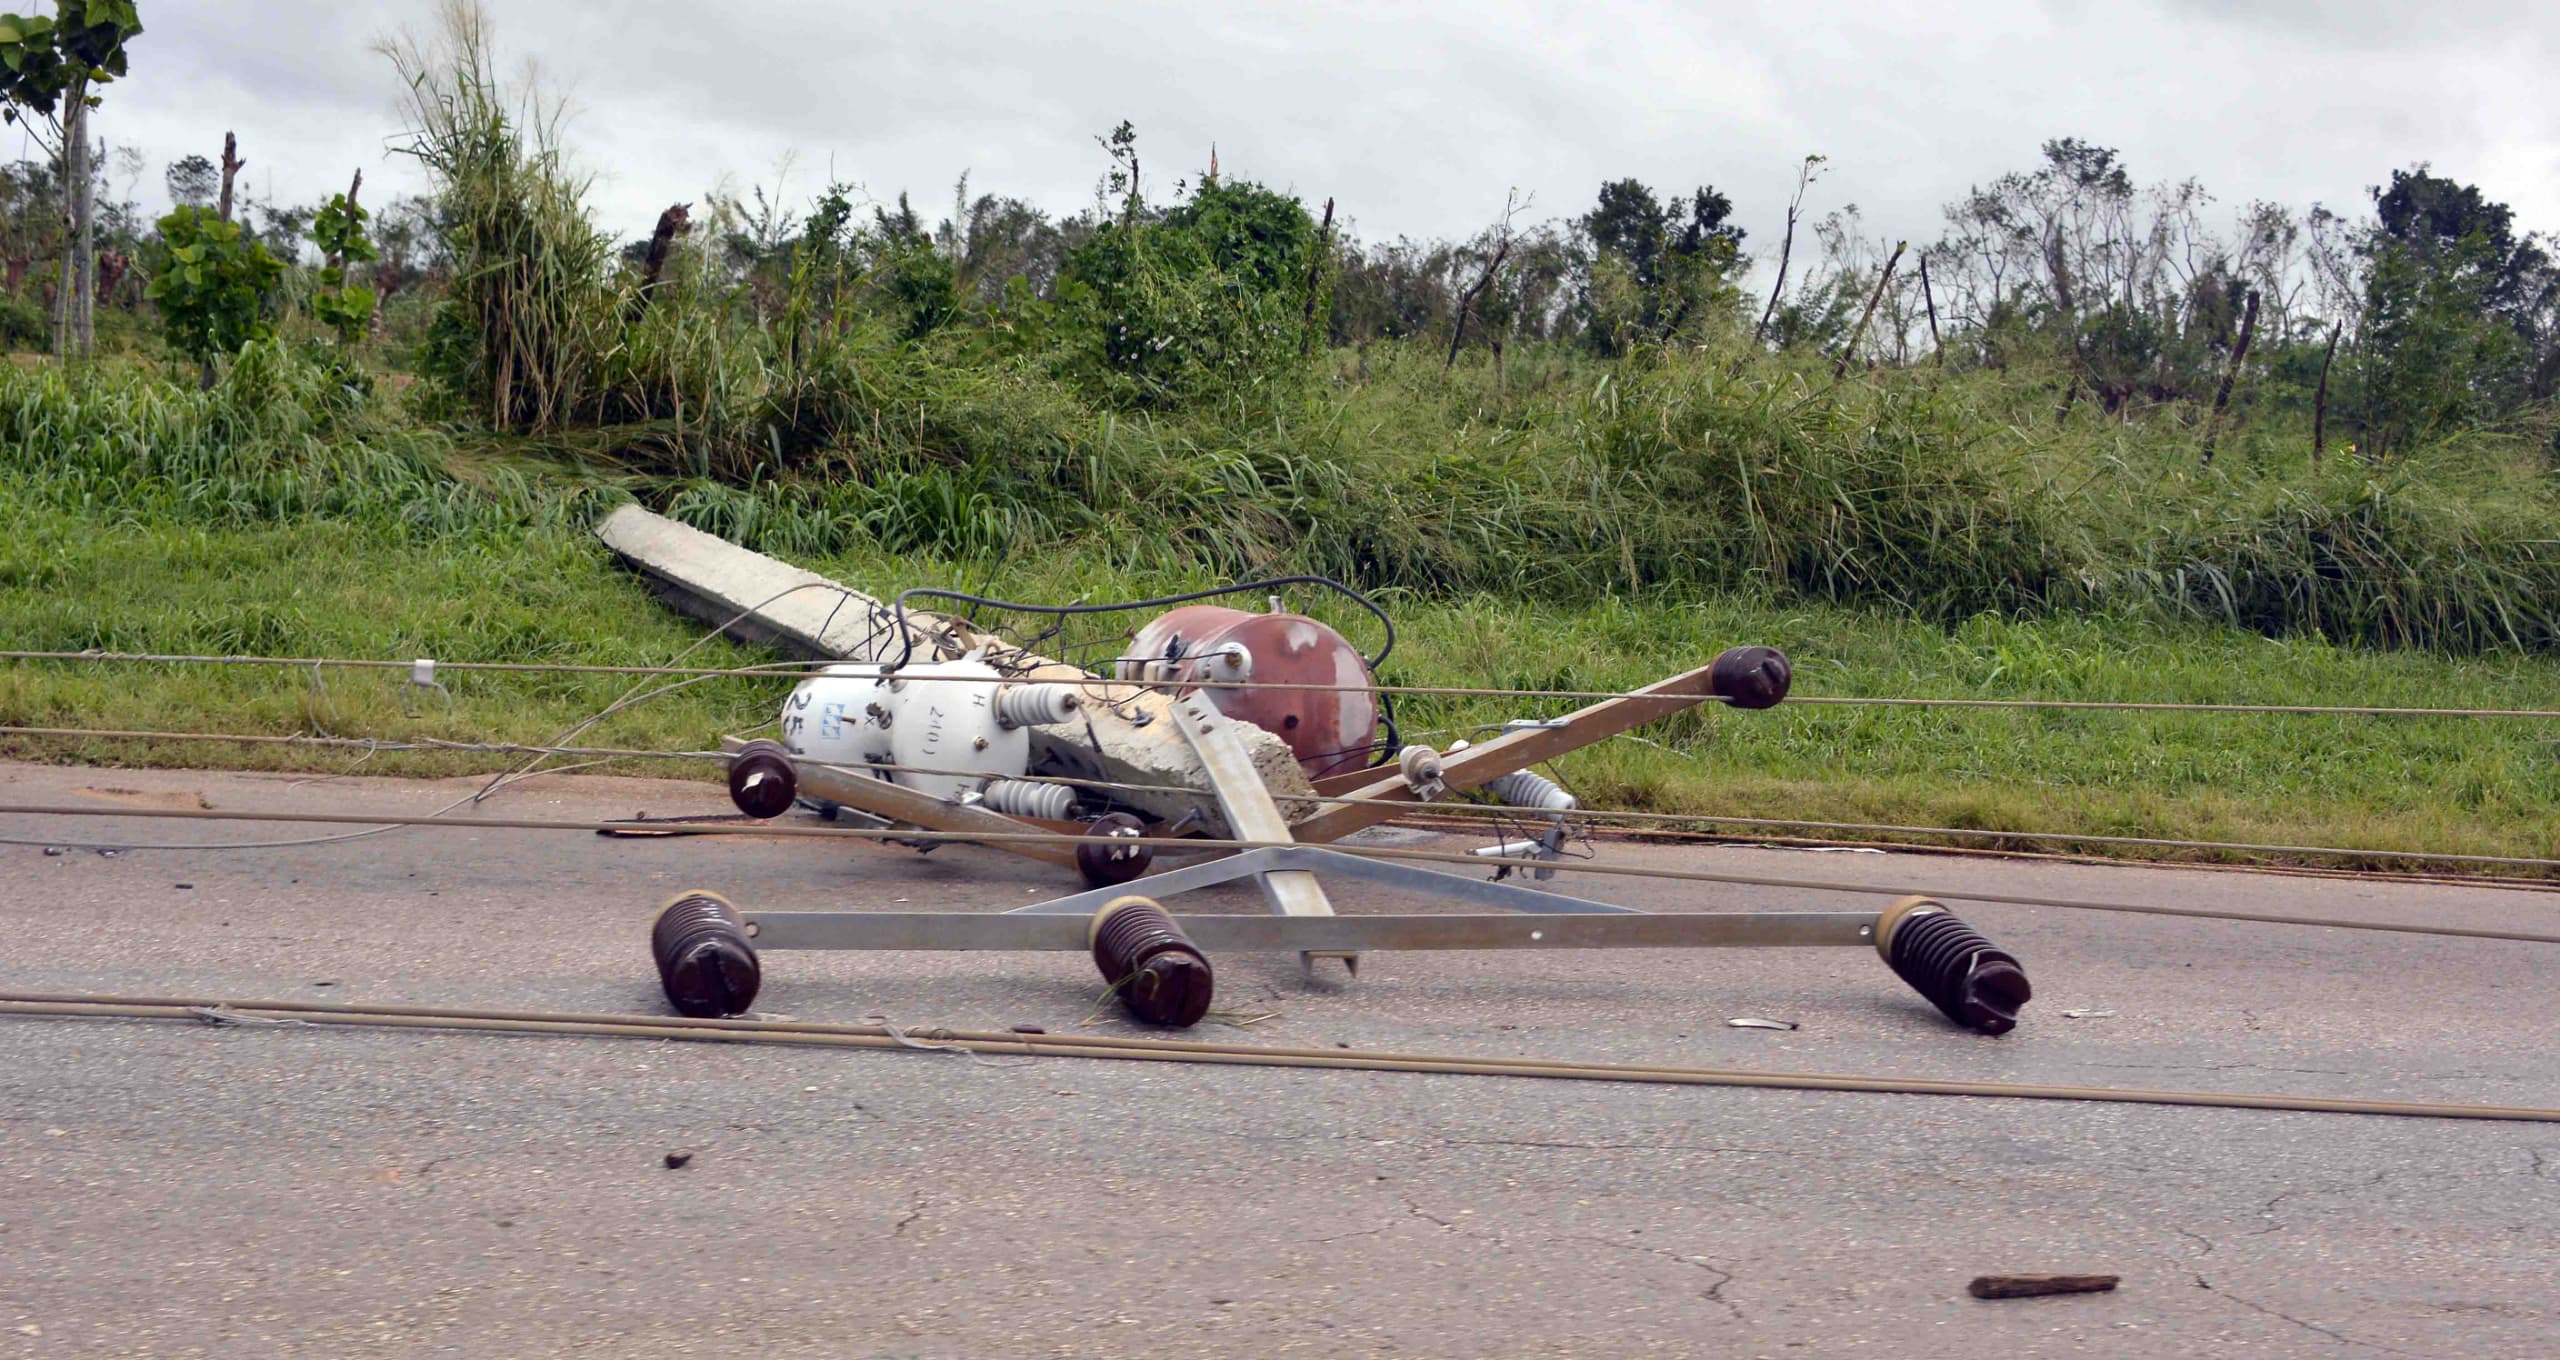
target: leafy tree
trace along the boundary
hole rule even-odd
[[[347,194],[336,195],[317,212],[311,234],[325,258],[318,286],[310,301],[314,315],[336,333],[342,346],[351,346],[360,341],[371,322],[377,296],[371,288],[348,281],[348,266],[375,258],[375,250],[363,227],[369,214]]]
[[[10,295],[18,295],[35,261],[58,249],[63,235],[64,215],[61,183],[52,166],[37,160],[24,160],[0,169],[0,256],[5,256],[5,275],[0,277]],[[49,325],[40,343],[48,344],[52,341]]]
[[[283,267],[260,243],[245,239],[239,225],[198,204],[177,208],[158,222],[158,237],[148,245],[147,266],[152,277],[145,294],[163,316],[173,347],[204,364],[205,385],[211,386],[213,361],[272,333],[262,314],[265,299],[281,278]]]
[[[882,208],[874,209],[879,239],[876,267],[885,297],[903,339],[917,340],[948,323],[962,311],[958,278],[953,261],[938,251],[905,194],[900,194],[895,215]]]
[[[1322,289],[1317,225],[1297,198],[1248,181],[1206,176],[1190,198],[1158,214],[1140,196],[1134,136],[1125,122],[1105,144],[1116,162],[1110,184],[1123,195],[1120,213],[1070,254],[1061,275],[1060,299],[1080,316],[1082,364],[1089,375],[1121,399],[1158,406],[1198,398],[1256,397],[1294,384],[1303,374],[1300,337],[1313,316],[1320,325],[1327,307],[1321,296],[1309,305],[1310,278]]]
[[[1647,186],[1632,178],[1603,184],[1595,208],[1578,222],[1592,252],[1584,290],[1586,321],[1593,346],[1604,354],[1621,354],[1638,341],[1669,339],[1718,295],[1727,275],[1739,261],[1744,232],[1730,223],[1732,201],[1708,185],[1662,203]]]
[[[213,204],[219,181],[219,169],[212,160],[200,154],[191,154],[167,165],[164,174],[164,184],[174,204],[180,206],[207,206]]]
[[[2478,188],[2433,175],[2423,168],[2393,172],[2390,185],[2373,190],[2376,218],[2358,249],[2366,265],[2361,366],[2369,447],[2380,453],[2504,410],[2526,395],[2534,342],[2545,327],[2538,304],[2548,291],[2549,258],[2534,239],[2517,237],[2510,208],[2487,199]]]
[[[126,45],[143,30],[133,0],[58,0],[53,16],[0,14],[0,119],[29,126],[61,161],[68,192],[68,250],[64,251],[57,317],[57,349],[65,355],[88,352],[93,343],[94,271],[93,203],[88,114],[100,101],[93,90],[127,73]]]

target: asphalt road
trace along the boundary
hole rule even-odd
[[[2560,1347],[2560,1127],[2328,1115],[510,1037],[0,1018],[0,1355],[57,1356],[1502,1356],[2548,1356]],[[1220,958],[1220,1007],[1267,1020],[1206,1035],[1240,1041],[2003,1080],[2560,1105],[2560,1025],[2550,947],[1961,904],[1958,910],[2024,959],[2038,992],[2019,1031],[1997,1040],[1956,1032],[1863,950],[1371,955],[1356,983],[1304,980],[1288,957]],[[656,904],[691,885],[772,907],[1004,908],[1073,888],[1052,870],[979,849],[912,851],[802,842],[623,840],[547,832],[409,830],[334,846],[230,852],[0,849],[0,987],[660,1011],[644,937]],[[2560,895],[2207,872],[1859,854],[1607,845],[1606,862],[2293,913],[2554,929]],[[765,1009],[802,1018],[1069,1030],[1094,1012],[1098,981],[1074,955],[768,955]],[[467,784],[0,766],[0,799],[423,812]],[[715,810],[711,787],[573,777],[514,791],[490,812],[575,818]],[[1588,878],[1558,886],[1657,910],[1875,908],[1879,898]],[[169,841],[311,835],[314,827],[0,819],[0,835]],[[2117,1272],[2113,1294],[1983,1303],[1963,1288],[1980,1272]],[[1339,892],[1344,910],[1410,908],[1390,896]],[[1740,1015],[1795,1020],[1792,1033],[1728,1027]],[[1185,905],[1252,909],[1234,894]]]

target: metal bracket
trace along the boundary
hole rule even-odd
[[[1169,708],[1178,729],[1196,751],[1232,834],[1243,840],[1293,841],[1293,832],[1227,717],[1215,709],[1202,694],[1195,692],[1178,697]],[[1286,868],[1253,868],[1242,871],[1253,876],[1274,913],[1297,917],[1328,917],[1335,914],[1322,886],[1312,872]],[[1355,977],[1358,969],[1357,953],[1310,950],[1301,952],[1301,963],[1311,976],[1318,958],[1338,958]]]
[[[1317,951],[1872,946],[1876,917],[1868,913],[1802,912],[1754,913],[1607,913],[1531,916],[1512,913],[1296,917],[1250,914],[1192,914],[1175,918],[1191,941],[1203,949]],[[742,926],[758,950],[1038,951],[1079,952],[1090,949],[1090,922],[1068,913],[878,912],[746,912]]]

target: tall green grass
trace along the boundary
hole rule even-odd
[[[11,368],[0,371],[0,469],[16,498],[111,523],[168,523],[207,526],[339,520],[410,536],[511,533],[526,526],[585,519],[587,492],[536,485],[536,478],[512,466],[469,471],[454,458],[452,440],[438,431],[407,425],[377,395],[350,385],[335,368],[278,340],[246,349],[218,386],[206,392],[130,369]]]
[[[2544,650],[2560,643],[2560,483],[2528,440],[2475,434],[2376,467],[2349,457],[2315,465],[2298,439],[2263,431],[2209,469],[2178,421],[2051,423],[2049,389],[2032,375],[1900,373],[1838,383],[1781,359],[1685,354],[1612,367],[1574,366],[1542,392],[1490,394],[1483,373],[1448,375],[1418,350],[1372,355],[1366,380],[1341,383],[1278,415],[1126,413],[1092,405],[1027,359],[975,364],[920,347],[849,339],[837,346],[827,442],[802,449],[749,419],[707,434],[726,454],[688,462],[637,439],[623,449],[642,495],[688,523],[791,557],[858,547],[974,558],[1067,543],[1118,566],[1231,575],[1287,567],[1426,596],[1484,592],[1557,602],[1706,590],[1758,592],[1773,600],[1880,604],[1943,623],[1981,613],[2136,611],[2379,646]]]

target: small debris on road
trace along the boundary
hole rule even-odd
[[[1040,1025],[1022,1024],[1009,1025],[1009,1032],[1034,1035],[1047,1033],[1046,1029]]]
[[[666,1168],[672,1170],[685,1168],[693,1158],[694,1154],[690,1151],[680,1150],[666,1153],[663,1160]]]
[[[2078,1275],[2042,1274],[2038,1275],[1988,1275],[1975,1278],[1968,1286],[1968,1292],[1977,1299],[1997,1299],[2114,1291],[2122,1278],[2117,1275]]]
[[[59,857],[65,854],[65,848],[58,846],[48,846],[43,848],[43,854],[48,857]]]
[[[2074,1019],[2090,1019],[2111,1018],[2117,1015],[2115,1011],[2107,1009],[2092,1009],[2083,1008],[2062,1011],[2063,1018]]]
[[[1799,1026],[1796,1022],[1754,1017],[1738,1017],[1727,1020],[1727,1026],[1735,1028],[1786,1031],[1798,1030]]]

